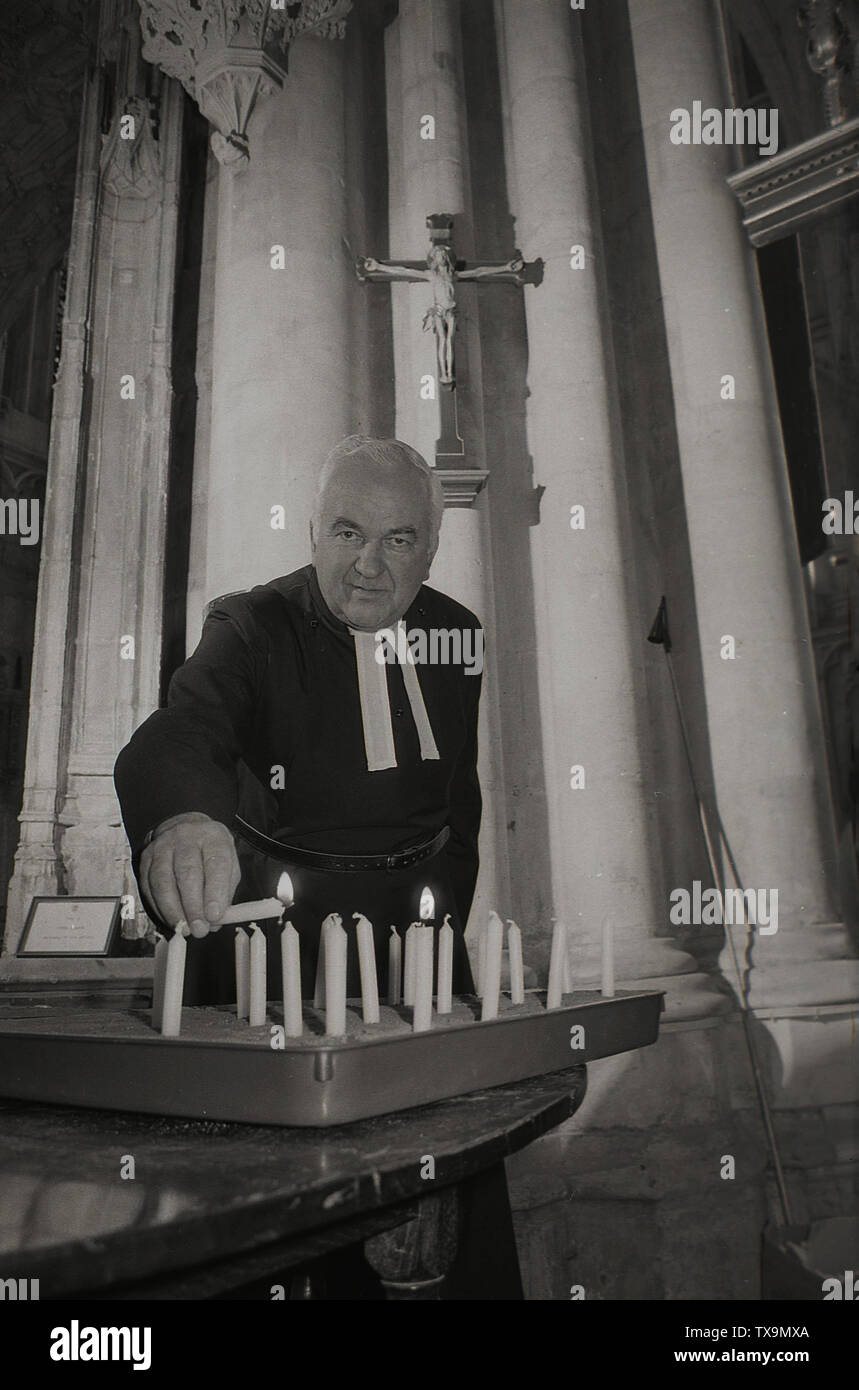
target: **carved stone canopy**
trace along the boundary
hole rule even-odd
[[[329,38],[342,37],[353,0],[139,0],[144,41],[142,56],[169,76],[177,79],[197,104],[203,115],[215,126],[211,147],[222,164],[244,163],[249,157],[248,124],[257,100],[282,86],[287,70],[287,55],[290,42],[306,32]]]

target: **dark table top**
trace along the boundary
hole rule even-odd
[[[42,1299],[133,1282],[166,1275],[218,1260],[248,1257],[249,1273],[259,1252],[305,1241],[306,1253],[319,1253],[311,1238],[339,1226],[364,1235],[391,1225],[392,1210],[406,1220],[417,1199],[428,1190],[459,1182],[500,1162],[573,1114],[585,1095],[585,1066],[333,1129],[293,1129],[179,1119],[0,1100],[0,1276],[40,1279]],[[434,1183],[420,1176],[423,1157],[435,1159]]]

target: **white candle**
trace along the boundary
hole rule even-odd
[[[513,1004],[522,1004],[524,1000],[524,975],[522,941],[521,931],[515,921],[509,918],[507,922],[508,932],[508,953],[510,974],[511,1000]]]
[[[256,923],[251,923],[250,954],[249,1017],[249,1026],[260,1026],[264,1024],[266,1016],[267,976],[267,955],[266,938]]]
[[[244,903],[234,904],[226,910],[218,925],[232,924],[246,922],[254,922],[280,917],[283,913],[285,904],[276,897]]]
[[[371,924],[365,916],[356,912],[352,915],[356,922],[356,926],[361,986],[363,1020],[365,1024],[379,1023],[380,1015],[373,929]]]
[[[439,935],[437,993],[437,1010],[439,1014],[450,1014],[452,1007],[452,983],[454,935],[448,913],[444,919]]]
[[[250,941],[243,928],[237,927],[235,935],[235,964],[237,1007],[237,1020],[249,1019],[250,1005]]]
[[[162,1025],[165,982],[166,978],[167,956],[169,944],[166,938],[158,932],[155,945],[154,962],[152,1019],[152,1026],[160,1031]]]
[[[301,1036],[303,1031],[300,960],[300,942],[299,935],[291,922],[287,922],[281,932],[281,958],[284,1013],[284,1031],[286,1036],[293,1037]]]
[[[611,923],[607,921],[603,923],[602,942],[602,970],[601,991],[602,997],[613,997],[615,993],[614,969],[613,932]]]
[[[186,956],[186,937],[189,931],[187,924],[183,920],[174,927],[174,934],[168,943],[161,1029],[162,1037],[176,1037],[180,1035],[182,1005]]]
[[[415,962],[413,1032],[430,1030],[432,1017],[433,959],[434,929],[426,925],[419,925],[414,928],[415,936],[414,956]]]
[[[414,1005],[415,993],[415,957],[416,941],[415,932],[420,929],[420,923],[412,923],[407,930],[405,938],[403,1003],[409,1006]]]
[[[342,925],[342,917],[335,913],[326,918],[325,937],[325,1001],[326,1017],[325,1030],[327,1035],[343,1036],[346,1032],[347,935]]]
[[[485,931],[486,944],[484,962],[481,1021],[488,1021],[498,1016],[501,975],[501,965],[504,929],[502,921],[494,911],[490,911]]]
[[[324,919],[321,927],[314,985],[314,1008],[319,1011],[323,1010],[325,1006],[325,958],[327,927],[332,919],[330,915]]]
[[[477,973],[476,978],[476,992],[477,996],[482,998],[484,990],[484,985],[486,969],[487,933],[485,925],[481,925],[479,929]]]
[[[394,1006],[398,1005],[400,1001],[402,968],[402,943],[395,926],[392,925],[389,941],[388,966],[388,993],[387,1000],[389,1005]]]
[[[566,928],[555,919],[553,927],[546,1006],[549,1009],[559,1008],[561,1002],[563,983],[563,967],[566,950]]]
[[[569,952],[569,941],[566,940],[563,962],[563,994],[569,994],[573,993],[574,986],[572,969]]]

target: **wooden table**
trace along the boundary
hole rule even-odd
[[[79,1109],[0,1100],[0,1278],[39,1278],[41,1298],[151,1299],[272,1298],[272,1285],[283,1285],[286,1297],[306,1297],[303,1271],[321,1256],[360,1244],[388,1299],[522,1298],[502,1161],[575,1113],[586,1091],[585,1066],[334,1129],[288,1129]]]

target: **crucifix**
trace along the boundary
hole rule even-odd
[[[433,302],[423,317],[423,329],[434,333],[440,394],[440,415],[441,433],[436,445],[436,466],[456,467],[466,454],[464,444],[458,433],[456,400],[455,345],[457,310],[456,283],[469,281],[518,284],[539,284],[542,277],[542,260],[526,263],[517,251],[508,262],[488,263],[472,267],[456,258],[452,245],[453,216],[446,214],[430,214],[426,220],[430,235],[430,249],[424,261],[382,262],[371,257],[359,257],[356,263],[356,273],[361,281],[404,282],[427,282],[432,290]]]

